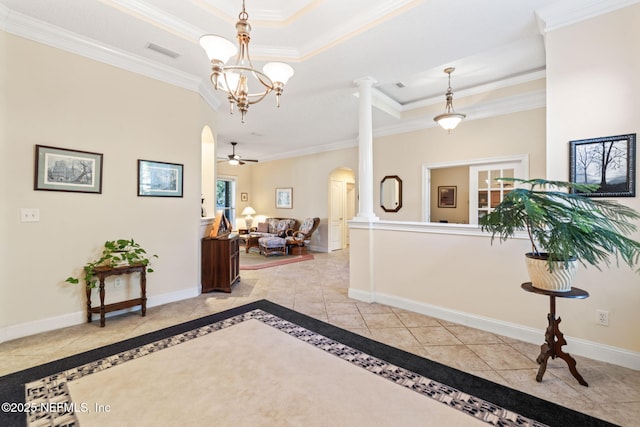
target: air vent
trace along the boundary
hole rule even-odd
[[[401,82],[397,82],[396,84],[395,82],[395,86],[399,88],[404,88],[405,86],[405,84]]]
[[[155,51],[163,55],[170,57],[174,59],[180,56],[181,55],[171,50],[153,43],[148,43],[147,48],[151,50]]]

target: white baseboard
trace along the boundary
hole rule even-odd
[[[11,340],[40,333],[85,323],[87,318],[86,310],[76,312],[34,321],[8,326],[0,329],[0,343]],[[153,296],[149,296],[147,300],[147,308],[152,307],[186,299],[195,297],[199,295],[199,287]],[[106,318],[129,312],[137,311],[141,310],[141,307],[133,307],[133,308],[115,311],[106,314]]]
[[[436,306],[385,294],[367,292],[350,288],[347,295],[351,298],[370,303],[375,302],[445,320],[534,344],[543,344],[545,331],[516,324]],[[568,343],[564,348],[570,354],[577,355],[636,370],[640,370],[640,353],[565,335]]]

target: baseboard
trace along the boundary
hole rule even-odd
[[[370,303],[375,302],[399,308],[445,320],[534,344],[543,344],[545,331],[516,324],[445,308],[385,294],[367,292],[350,288],[347,295],[351,298]],[[640,353],[565,335],[568,344],[563,348],[569,353],[640,371]]]
[[[0,329],[0,343],[40,333],[85,323],[86,321],[86,311],[82,311],[71,313],[5,327]],[[191,288],[154,296],[149,296],[147,300],[147,307],[152,307],[199,296],[199,288]],[[133,307],[133,308],[106,313],[106,317],[110,317],[129,312],[135,311],[139,311],[141,307]]]

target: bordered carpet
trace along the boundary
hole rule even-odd
[[[240,307],[0,378],[0,401],[34,409],[26,414],[3,413],[0,425],[79,425],[95,425],[97,415],[101,426],[112,421],[122,426],[123,420],[116,417],[116,410],[134,425],[212,425],[213,420],[209,414],[205,422],[196,422],[216,403],[220,406],[215,425],[273,425],[277,415],[279,425],[370,425],[377,420],[379,425],[469,425],[474,423],[505,426],[603,426],[611,424],[345,331],[264,300]],[[181,392],[166,382],[154,383],[153,378],[179,377],[184,382],[194,372],[209,378],[208,393],[195,392],[179,403],[174,394]],[[255,338],[262,336],[262,347],[252,347],[245,341],[261,341],[256,338],[234,343],[235,336],[253,324]],[[158,418],[143,416],[154,411],[150,402],[167,406],[173,399],[179,407]],[[109,389],[108,384],[118,381],[106,378],[101,382],[99,376],[120,371],[120,376],[130,380],[129,386]],[[325,369],[336,362],[345,370],[331,380]],[[232,384],[229,378],[216,380],[215,375],[231,375],[237,388],[216,388],[216,384]],[[316,388],[322,381],[338,383],[338,391]],[[185,370],[190,367],[220,366],[223,371]],[[359,412],[372,416],[369,421],[357,417],[358,407],[367,404],[374,405]],[[296,404],[278,407],[272,397],[289,396],[284,401]],[[168,360],[144,373],[157,355]],[[346,397],[338,394],[347,383],[362,387],[347,392]],[[258,394],[260,405],[241,399],[248,394]],[[321,418],[308,419],[305,415],[316,413],[318,408],[332,408],[320,412]],[[276,374],[277,365],[293,367],[293,371]],[[265,372],[263,363],[252,363],[269,359],[274,365]],[[230,353],[232,348],[239,348],[238,359],[245,357],[243,364]],[[226,407],[234,407],[231,403],[240,405],[230,412],[221,412]],[[271,357],[266,354],[271,350],[285,352]],[[256,418],[240,418],[239,414],[256,414]],[[344,403],[347,411],[333,410]],[[226,350],[214,347],[218,342],[226,346]],[[265,380],[261,383],[257,381],[259,371]],[[375,386],[385,391],[371,393]],[[391,394],[400,399],[394,405]],[[151,388],[162,397],[148,393]],[[269,381],[277,386],[269,391]],[[183,348],[182,355],[173,350]],[[383,397],[380,403],[373,397]],[[262,404],[262,412],[255,409]],[[403,402],[409,404],[401,410]]]

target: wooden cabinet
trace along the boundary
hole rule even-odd
[[[230,293],[233,284],[240,280],[239,271],[239,240],[237,235],[233,234],[222,237],[214,238],[207,237],[202,239],[201,260],[202,275],[201,280],[202,288],[202,292],[222,291]]]

